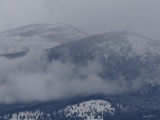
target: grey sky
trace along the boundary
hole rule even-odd
[[[107,32],[113,30],[120,30],[129,29],[142,34],[149,37],[160,40],[160,33],[159,35],[160,27],[160,0],[0,0],[0,31],[8,29],[29,24],[40,23],[64,23],[73,25],[90,34],[100,33]]]

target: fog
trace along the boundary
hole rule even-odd
[[[159,35],[160,27],[160,1],[158,0],[151,1],[151,0],[88,0],[0,0],[0,31],[2,31],[13,28],[30,24],[45,23],[53,24],[56,23],[63,23],[72,25],[91,35],[102,33],[114,30],[117,31],[127,29],[137,32],[145,36],[160,40],[160,33]],[[25,56],[13,59],[9,59],[4,57],[0,57],[0,103],[30,102],[35,101],[45,101],[61,99],[73,97],[79,95],[88,95],[99,94],[114,95],[132,91],[141,87],[143,82],[141,78],[137,78],[132,84],[128,83],[122,76],[117,80],[101,79],[98,74],[101,72],[102,68],[98,60],[89,61],[87,65],[82,67],[78,67],[70,61],[65,63],[60,61],[49,61],[46,54],[43,50],[37,48],[32,50]],[[155,81],[159,82],[158,77]]]
[[[60,23],[69,24],[74,26],[89,34],[94,34],[120,30],[129,29],[136,32],[154,39],[160,40],[160,33],[159,35],[160,27],[160,1],[158,0],[101,0],[0,0],[0,31],[21,26],[30,24],[43,23]]]
[[[46,54],[43,50],[37,49],[33,49],[25,56],[13,59],[9,59],[4,57],[0,57],[0,97],[0,103],[6,103],[6,104],[18,102],[23,102],[44,101],[55,100],[69,98],[79,95],[85,96],[89,95],[100,94],[111,95],[120,94],[125,92],[129,92],[131,90],[139,88],[140,82],[135,81],[135,83],[131,85],[126,81],[122,77],[117,80],[104,80],[100,78],[98,74],[102,69],[102,67],[97,60],[91,61],[85,66],[81,67],[78,67],[71,62],[62,62],[57,60],[55,61],[49,62]]]

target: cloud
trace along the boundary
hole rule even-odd
[[[25,56],[13,59],[9,59],[4,57],[0,57],[0,103],[7,103],[24,102],[41,101],[45,101],[61,99],[72,97],[78,95],[88,95],[99,94],[99,93],[108,95],[119,94],[133,90],[130,88],[138,88],[140,83],[141,82],[137,82],[133,85],[131,85],[121,77],[117,80],[105,80],[99,77],[99,73],[103,69],[97,60],[88,62],[86,66],[81,67],[77,67],[76,65],[71,62],[67,62],[55,61],[49,62],[46,54],[43,50],[35,49],[32,50]]]
[[[25,56],[14,59],[8,59],[4,57],[0,57],[0,103],[5,103],[38,101],[46,101],[50,100],[61,99],[78,95],[89,95],[96,94],[100,93],[110,95],[116,94],[120,94],[128,91],[132,91],[132,89],[138,89],[141,85],[142,79],[139,78],[130,85],[122,76],[117,80],[105,80],[99,77],[98,73],[102,70],[102,68],[98,61],[90,61],[87,65],[82,67],[78,67],[71,62],[72,61],[64,63],[60,61],[53,61],[51,64],[48,60],[46,53],[39,49],[37,50],[32,50]],[[116,30],[130,28],[136,31],[144,33],[150,36],[155,36],[155,38],[158,38],[160,29],[159,24],[160,19],[159,14],[159,1],[142,0],[140,3],[138,0],[134,1],[122,0],[118,1],[108,0],[95,1],[91,0],[83,0],[79,1],[71,0],[0,0],[0,17],[1,21],[0,25],[2,29],[5,28],[11,28],[8,26],[19,26],[29,24],[47,22],[47,23],[58,22],[68,23],[79,27],[84,30],[86,30],[91,33],[98,33],[105,32],[108,30]],[[62,11],[66,11],[66,15],[62,15]],[[159,82],[159,77],[157,77],[155,82]],[[159,75],[158,69],[156,74]]]
[[[63,10],[65,7],[65,5],[61,2],[58,0],[43,0],[43,3],[45,7],[46,7],[52,4],[52,5],[55,4],[62,8]]]
[[[1,26],[7,27],[8,24],[10,24],[9,21],[8,17],[8,13],[6,11],[4,6],[5,4],[5,0],[0,0],[0,20],[1,18],[0,26],[3,27]],[[3,22],[3,23],[2,24],[2,22]],[[5,23],[5,24],[4,25],[4,23]]]
[[[60,22],[59,17],[63,14],[64,14],[65,9],[65,5],[58,0],[13,0],[15,1],[7,0],[0,0],[0,20],[1,18],[0,25],[0,31],[22,26],[30,24],[47,23],[57,23],[59,20]],[[53,17],[54,15],[54,19]]]
[[[0,13],[2,9],[5,1],[4,0],[0,0]]]

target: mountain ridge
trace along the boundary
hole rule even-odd
[[[39,47],[44,49],[48,49],[64,43],[76,40],[88,36],[88,35],[78,29],[74,27],[69,25],[59,24],[32,24],[34,25],[30,25],[17,28],[3,32],[0,32],[0,55],[8,54],[12,53],[21,52],[25,52],[24,48],[30,49],[30,47]]]

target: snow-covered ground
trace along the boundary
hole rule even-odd
[[[103,100],[91,100],[89,101],[83,102],[69,106],[65,108],[64,109],[59,111],[60,112],[62,112],[63,111],[67,117],[72,116],[72,117],[75,116],[81,117],[87,120],[103,120],[103,114],[104,112],[110,114],[110,115],[114,115],[115,108],[112,107],[111,103]]]
[[[66,117],[72,116],[70,117],[80,117],[84,119],[85,120],[103,120],[103,115],[104,113],[108,113],[110,115],[114,115],[115,108],[112,107],[111,103],[104,100],[91,100],[87,101],[75,104],[67,107],[56,112],[54,110],[52,115],[57,114],[61,115],[63,112]],[[34,111],[23,111],[16,113],[10,114],[12,115],[7,115],[3,116],[3,119],[6,120],[37,120],[39,118],[41,119],[43,115],[47,116],[47,119],[50,119],[50,114],[43,113],[42,111],[36,110]],[[1,115],[0,118],[2,118]]]
[[[25,111],[26,112],[21,112],[12,114],[10,117],[10,115],[6,115],[2,118],[5,120],[37,120],[39,116],[40,118],[43,114],[43,112],[37,111],[33,112]],[[48,117],[51,115],[47,114]]]

